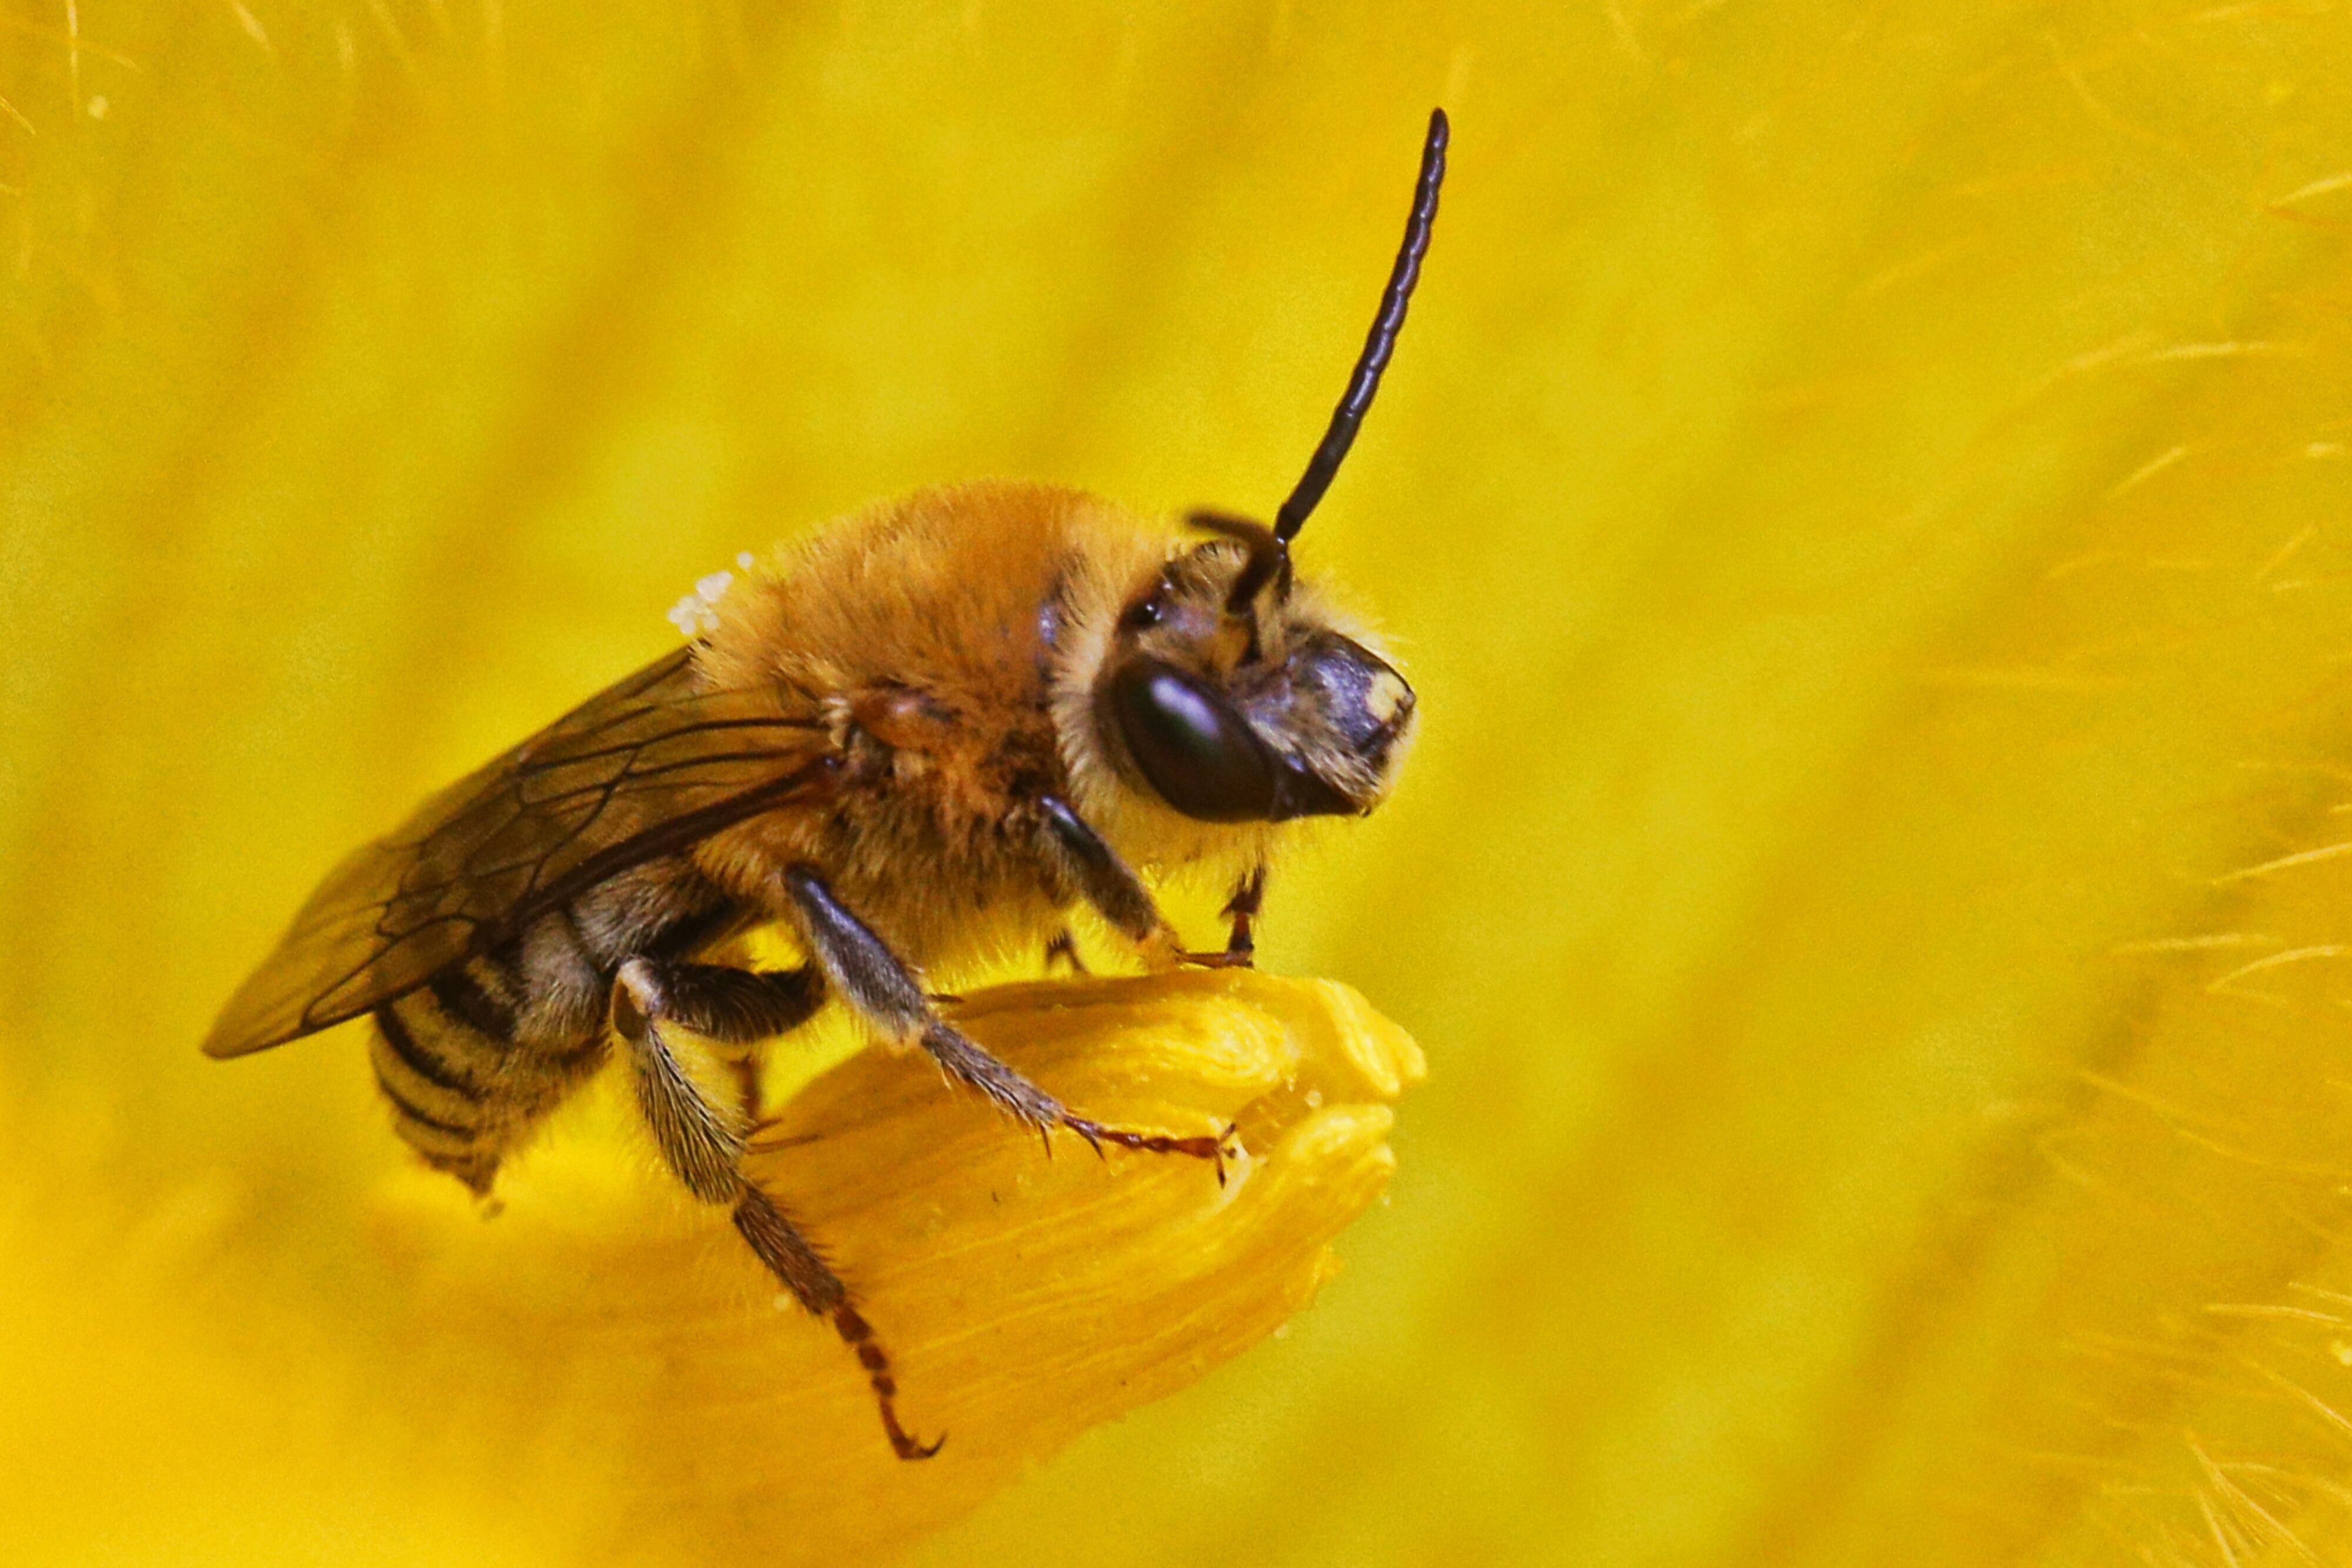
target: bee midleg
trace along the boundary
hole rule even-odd
[[[940,1443],[921,1444],[903,1428],[894,1409],[897,1387],[887,1354],[850,1301],[846,1287],[779,1207],[740,1170],[749,1116],[714,1103],[680,1065],[659,1025],[669,1021],[724,1046],[740,1046],[782,1032],[806,1019],[823,1002],[822,979],[812,969],[762,973],[635,956],[621,964],[610,998],[614,1028],[630,1048],[641,1110],[665,1159],[689,1191],[707,1203],[730,1206],[735,1228],[758,1258],[812,1314],[829,1319],[865,1370],[893,1450],[903,1459],[929,1458]]]
[[[980,1092],[1016,1120],[1048,1135],[1056,1125],[1078,1134],[1099,1152],[1103,1144],[1216,1160],[1221,1176],[1228,1134],[1212,1137],[1180,1137],[1114,1128],[1074,1113],[1048,1092],[935,1015],[918,978],[878,936],[841,903],[813,866],[788,867],[780,877],[782,894],[795,913],[809,951],[837,992],[870,1022],[892,1038],[919,1043],[948,1076]]]

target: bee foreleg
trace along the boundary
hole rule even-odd
[[[1049,794],[1040,798],[1040,845],[1055,882],[1084,897],[1108,922],[1144,950],[1147,958],[1162,967],[1171,965],[1181,956],[1181,943],[1144,884],[1105,840],[1066,802]]]
[[[1060,1125],[1078,1134],[1099,1152],[1104,1144],[1214,1160],[1223,1180],[1224,1153],[1232,1130],[1217,1136],[1180,1137],[1111,1127],[1073,1113],[1052,1095],[934,1014],[916,977],[877,935],[841,903],[813,866],[788,867],[780,879],[783,894],[796,914],[810,953],[839,994],[871,1023],[894,1039],[919,1043],[950,1078],[977,1091],[1018,1121],[1045,1134]]]
[[[612,1023],[631,1050],[641,1109],[665,1159],[689,1191],[707,1202],[731,1206],[734,1227],[751,1249],[807,1311],[829,1319],[866,1375],[893,1451],[903,1459],[929,1458],[941,1441],[922,1444],[903,1428],[895,1411],[897,1385],[887,1355],[851,1301],[845,1285],[776,1204],[740,1170],[746,1129],[744,1120],[717,1107],[683,1070],[657,1026],[665,1019],[726,1043],[739,1043],[780,1031],[806,1018],[822,1001],[821,985],[808,969],[773,976],[695,965],[664,966],[638,956],[622,964],[612,994]]]
[[[1261,908],[1267,871],[1263,863],[1254,868],[1236,886],[1223,912],[1229,922],[1229,938],[1223,957],[1226,964],[1241,967],[1253,967],[1255,953],[1254,922]]]

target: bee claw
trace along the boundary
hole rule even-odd
[[[885,1415],[886,1428],[895,1454],[900,1460],[916,1461],[930,1458],[941,1449],[947,1437],[945,1432],[928,1444],[922,1443],[898,1425],[894,1414],[886,1408]]]
[[[1100,1159],[1107,1161],[1107,1155],[1103,1145],[1103,1136],[1108,1135],[1117,1137],[1090,1121],[1074,1116],[1065,1116],[1063,1124],[1082,1138],[1092,1149]]]
[[[904,1438],[903,1445],[894,1441],[894,1448],[900,1459],[912,1461],[927,1459],[935,1456],[944,1445],[946,1434],[942,1433],[940,1437],[927,1444],[921,1444],[909,1437]]]
[[[945,1433],[926,1446],[906,1430],[898,1417],[895,1402],[898,1386],[887,1355],[875,1337],[869,1325],[853,1305],[842,1301],[831,1312],[837,1333],[853,1350],[868,1380],[887,1439],[898,1459],[910,1461],[929,1458],[938,1452],[945,1441]]]

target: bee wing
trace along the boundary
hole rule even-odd
[[[207,1055],[228,1058],[263,1050],[367,1012],[420,986],[446,966],[511,936],[538,914],[633,865],[682,849],[736,821],[821,790],[831,776],[830,745],[814,713],[788,711],[775,691],[698,691],[688,648],[663,659],[594,697],[521,745],[429,799],[398,831],[349,856],[311,895],[274,952],[231,998],[204,1045]]]

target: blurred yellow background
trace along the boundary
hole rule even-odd
[[[884,493],[984,474],[1076,483],[1142,507],[1273,508],[1318,434],[1387,267],[1427,108],[1454,115],[1454,168],[1424,286],[1380,405],[1301,549],[1391,628],[1422,697],[1423,739],[1394,803],[1278,872],[1261,948],[1268,969],[1346,979],[1422,1041],[1432,1075],[1400,1108],[1391,1197],[1341,1241],[1347,1270],[1281,1339],[1074,1448],[918,1552],[919,1563],[2234,1564],[2352,1561],[2352,21],[2331,5],[679,5],[4,0],[0,59],[0,1544],[26,1563],[537,1562],[586,1553],[564,1520],[450,1505],[462,1458],[367,1401],[350,1298],[365,1197],[400,1161],[348,1036],[225,1068],[194,1053],[207,1018],[326,864],[436,785],[674,643],[662,614],[698,575]]]

